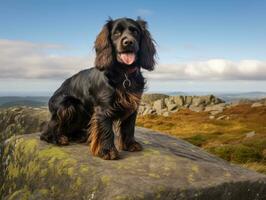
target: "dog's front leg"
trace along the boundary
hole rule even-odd
[[[92,117],[90,124],[89,132],[90,136],[89,141],[90,139],[90,149],[93,155],[98,156],[106,160],[111,160],[118,159],[119,155],[117,150],[114,144],[114,134],[112,128],[113,120],[109,117],[107,116],[103,113],[95,113]]]
[[[135,151],[139,151],[142,150],[142,146],[137,142],[135,140],[134,135],[135,129],[135,125],[137,114],[137,112],[135,112],[132,114],[126,119],[122,121],[121,126],[119,140],[119,148],[126,151],[131,151],[131,152]]]

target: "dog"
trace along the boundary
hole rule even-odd
[[[51,117],[41,134],[40,139],[52,143],[60,145],[67,145],[71,141],[88,141],[92,155],[108,160],[119,159],[119,154],[114,143],[114,134],[113,125],[116,120],[120,122],[119,128],[118,145],[119,149],[132,152],[142,150],[141,144],[136,141],[134,137],[135,125],[138,109],[143,91],[144,91],[146,82],[141,72],[141,68],[150,71],[154,70],[156,62],[156,53],[155,42],[152,38],[150,33],[147,29],[147,22],[139,18],[135,20],[128,18],[120,18],[115,20],[109,19],[103,27],[96,39],[94,46],[96,52],[95,67],[83,70],[64,81],[60,88],[56,90],[50,99],[48,104]]]

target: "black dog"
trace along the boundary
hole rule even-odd
[[[145,84],[145,80],[141,74],[140,67],[150,71],[154,69],[156,52],[153,40],[147,29],[147,23],[141,19],[135,20],[127,18],[107,21],[102,30],[97,37],[95,43],[96,56],[95,63],[95,67],[84,70],[67,79],[49,100],[49,109],[52,117],[42,133],[41,138],[43,140],[61,145],[66,145],[71,140],[82,140],[87,139],[90,143],[90,148],[93,155],[98,156],[104,159],[118,159],[118,152],[114,144],[114,133],[112,127],[114,121],[120,121],[119,148],[128,151],[138,151],[142,149],[141,145],[135,141],[134,136],[135,122],[138,108]]]

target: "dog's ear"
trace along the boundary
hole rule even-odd
[[[110,31],[112,23],[113,22],[112,19],[109,19],[102,29],[100,33],[98,35],[95,41],[94,46],[96,53],[95,65],[99,70],[103,70],[107,68],[113,64],[114,60],[112,44],[111,45]]]
[[[150,71],[152,71],[153,70],[156,63],[155,58],[156,54],[155,43],[151,36],[150,32],[147,29],[147,22],[139,18],[138,17],[137,22],[141,29],[141,38],[139,55],[140,63],[141,67]]]

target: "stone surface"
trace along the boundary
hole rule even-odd
[[[0,199],[29,199],[38,200],[61,199],[68,200],[76,199],[115,200],[128,199],[139,200],[137,199],[153,200],[157,199],[168,200],[176,199],[181,200],[204,200],[209,199],[214,200],[253,200],[266,199],[266,176],[234,165],[207,153],[201,149],[186,142],[172,137],[142,128],[136,128],[136,139],[143,144],[144,149],[140,152],[120,152],[121,160],[108,161],[89,155],[87,144],[73,144],[64,147],[60,147],[45,143],[39,140],[39,134],[30,134],[13,137],[5,142],[4,151],[1,158],[1,167],[5,170],[1,173],[2,189]]]
[[[189,106],[189,108],[191,111],[198,112],[202,112],[204,110],[204,106],[202,105],[198,106],[193,105]]]
[[[263,103],[260,102],[256,102],[252,104],[251,107],[259,107],[263,106]]]
[[[251,131],[251,132],[246,133],[246,138],[250,138],[255,136],[256,134],[256,132],[255,131]]]
[[[40,129],[45,122],[49,119],[50,115],[48,111],[47,107],[36,108],[30,107],[20,106],[18,107],[13,107],[2,109],[0,109],[0,148],[1,146],[1,141],[2,141],[8,138],[14,134],[18,135],[30,133],[40,131]]]
[[[156,111],[158,114],[162,114],[162,109],[166,107],[166,106],[163,99],[158,99],[160,100],[156,100],[154,103],[153,107]]]
[[[169,96],[161,94],[145,94],[142,99],[142,102],[139,108],[139,115],[148,115],[152,114],[163,115],[163,113],[167,112],[167,111],[171,113],[175,112],[181,109],[185,109],[190,108],[194,111],[199,112],[203,111],[205,108],[210,107],[207,109],[213,109],[217,108],[215,106],[220,104],[222,105],[215,110],[210,111],[213,112],[217,112],[221,113],[223,111],[219,108],[223,105],[225,105],[223,100],[220,99],[212,95],[202,96]]]

